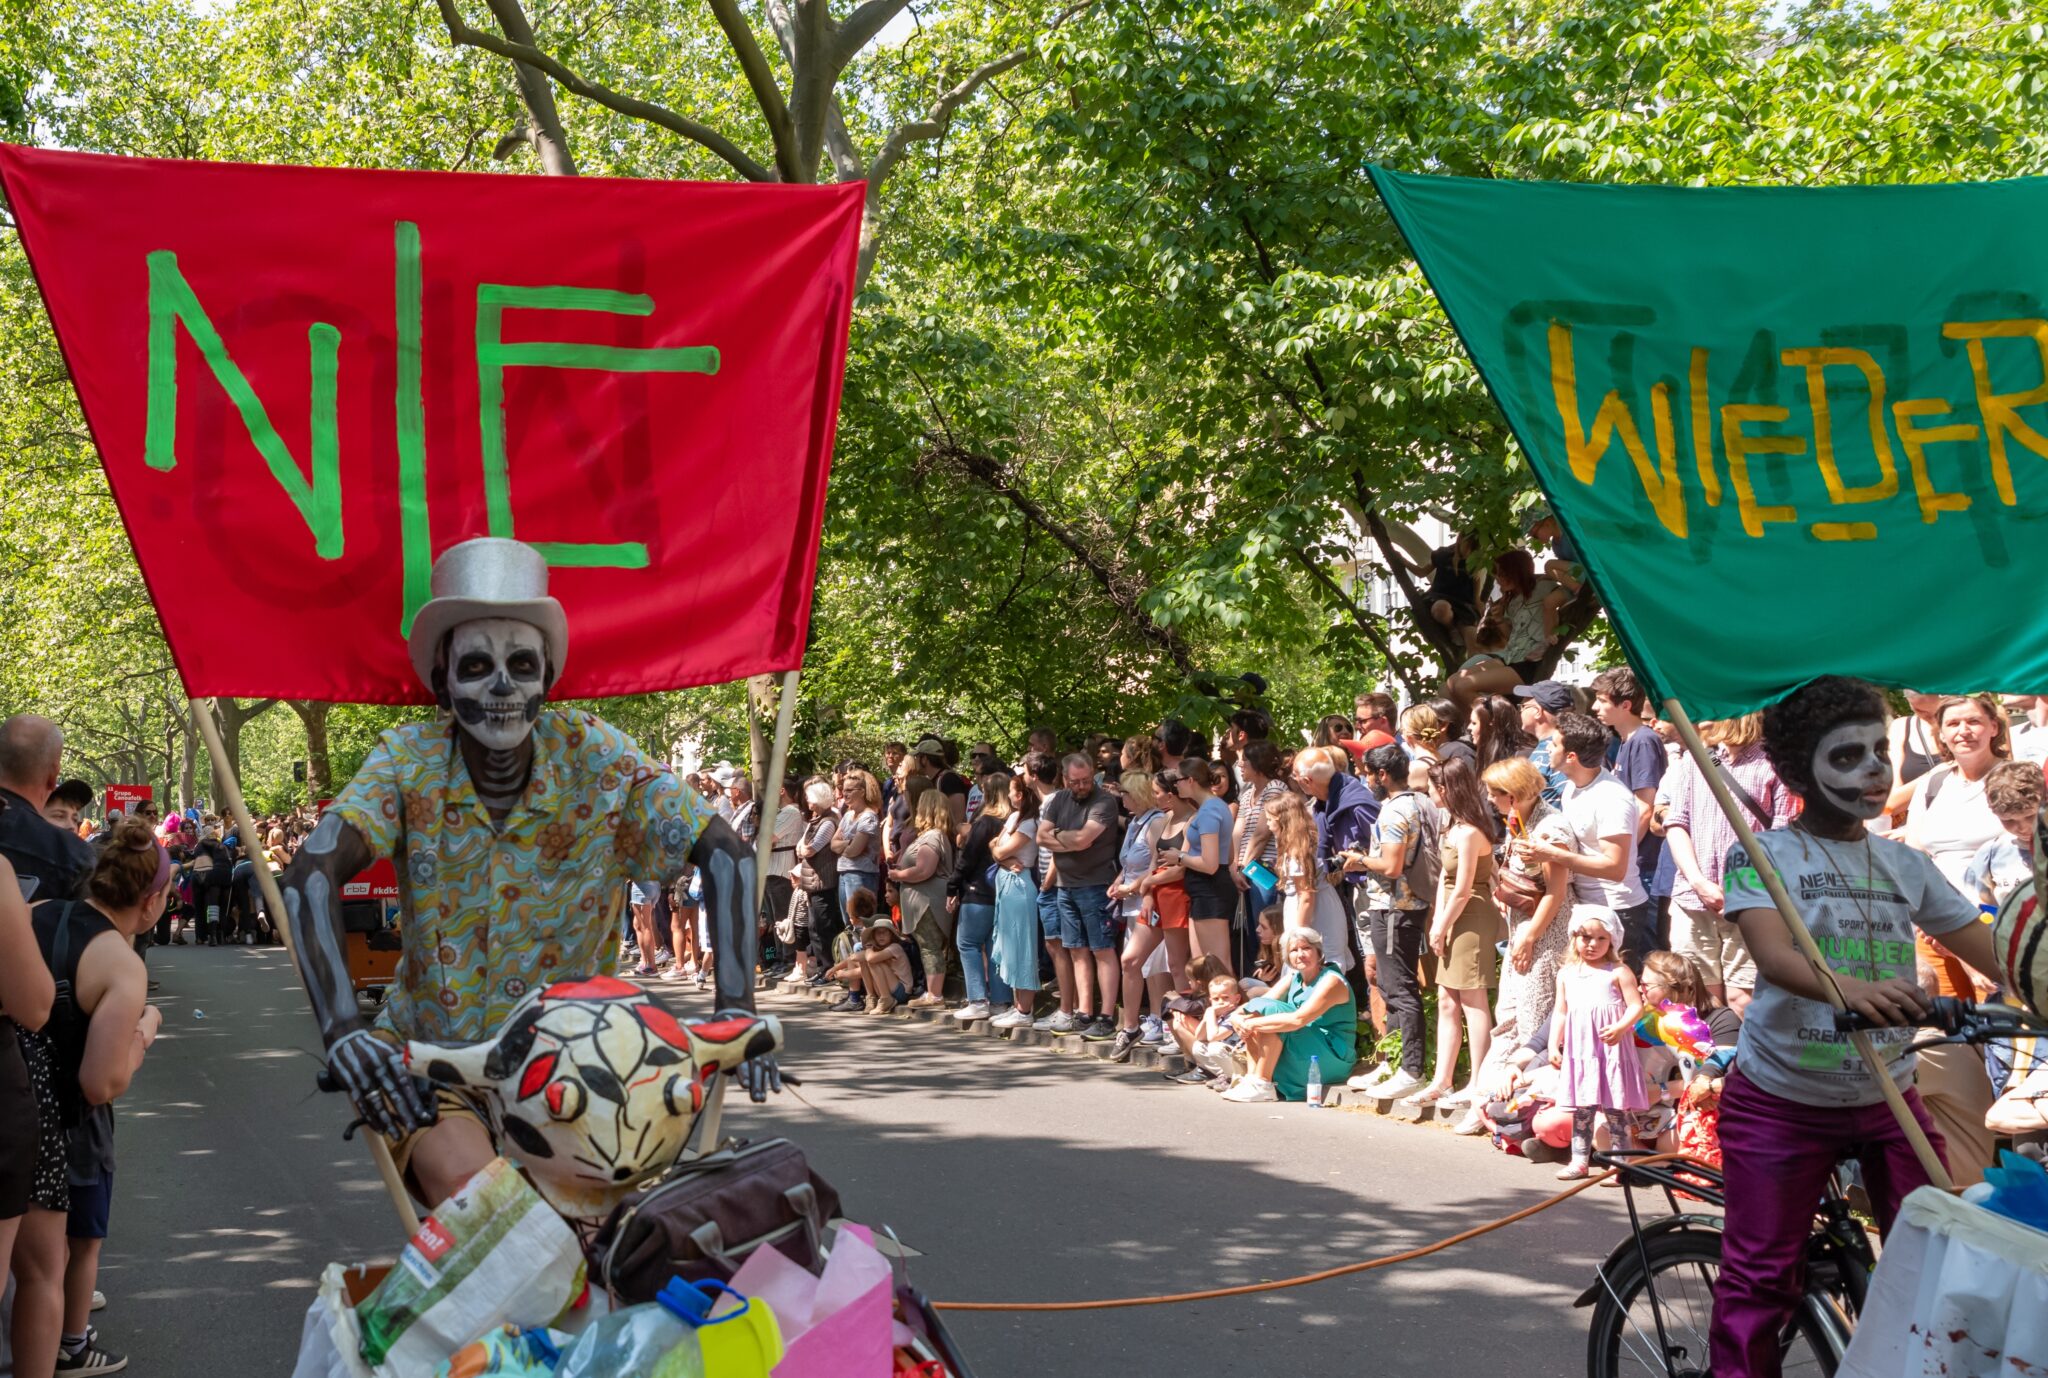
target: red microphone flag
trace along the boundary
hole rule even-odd
[[[517,537],[544,552],[572,631],[558,697],[598,697],[684,687],[797,668],[802,660],[845,357],[863,197],[861,184],[803,187],[264,166],[123,158],[0,147],[0,174],[124,522],[189,694],[426,702],[404,640],[438,552],[474,535]]]

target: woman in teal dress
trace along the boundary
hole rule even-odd
[[[1242,1036],[1251,1070],[1224,1093],[1224,1099],[1240,1102],[1304,1101],[1311,1057],[1317,1057],[1323,1086],[1339,1084],[1351,1075],[1357,1060],[1357,1010],[1354,993],[1338,967],[1325,961],[1321,935],[1313,928],[1291,928],[1283,933],[1281,946],[1285,975],[1266,996],[1250,1001],[1231,1021]]]

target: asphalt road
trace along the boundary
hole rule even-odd
[[[768,1107],[734,1107],[727,1132],[796,1137],[857,1221],[889,1225],[922,1256],[909,1261],[916,1281],[941,1301],[1050,1301],[1172,1293],[1300,1274],[1438,1239],[1536,1201],[1555,1188],[1548,1169],[1504,1157],[1480,1141],[1346,1111],[1232,1104],[1157,1076],[911,1024],[826,1014],[817,1002],[767,996],[765,1007],[786,1019],[790,1065],[806,1084]],[[154,950],[166,1029],[120,1111],[116,1203],[101,1285],[113,1301],[97,1318],[107,1343],[134,1356],[130,1373],[171,1378],[290,1373],[305,1310],[325,1261],[391,1258],[402,1240],[366,1153],[340,1140],[342,1103],[312,1091],[314,1032],[289,964],[278,950]],[[980,1378],[1134,1373],[1207,1377],[1306,1373],[1571,1374],[1582,1370],[1586,1314],[1569,1305],[1626,1224],[1614,1194],[1594,1191],[1545,1216],[1422,1262],[1278,1293],[1187,1305],[1062,1314],[965,1314],[950,1320]],[[708,1015],[708,998],[691,993],[677,1002],[685,1015]]]

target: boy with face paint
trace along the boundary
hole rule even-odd
[[[715,927],[720,1010],[752,1012],[754,855],[702,797],[614,728],[589,713],[546,706],[568,651],[568,626],[539,552],[514,540],[466,541],[443,553],[432,571],[432,599],[417,611],[410,633],[412,661],[446,714],[435,722],[388,730],[279,879],[296,952],[323,1033],[329,1072],[371,1127],[394,1141],[394,1157],[420,1199],[434,1206],[489,1162],[495,1153],[482,1119],[457,1093],[415,1081],[404,1062],[404,1040],[469,1044],[488,1039],[530,991],[550,982],[613,973],[617,947],[608,902],[632,880],[671,882],[693,864],[703,873],[704,903]],[[403,957],[374,1029],[361,1017],[342,953],[340,886],[379,856],[391,856],[400,875]],[[757,1100],[780,1083],[771,1058],[743,1067],[741,1079]]]
[[[1914,930],[1924,931],[1977,969],[1994,970],[1990,930],[1926,855],[1866,829],[1883,812],[1892,784],[1885,701],[1876,690],[1857,681],[1827,676],[1801,688],[1763,713],[1764,750],[1782,780],[1804,799],[1804,811],[1790,827],[1758,836],[1830,967],[1847,1005],[1881,1027],[1870,1040],[1884,1067],[1867,1068],[1848,1037],[1835,1031],[1825,985],[1793,940],[1742,844],[1730,848],[1724,880],[1725,908],[1756,959],[1757,983],[1719,1109],[1728,1209],[1710,1340],[1711,1370],[1718,1378],[1773,1378],[1781,1371],[1778,1338],[1799,1300],[1802,1257],[1815,1203],[1834,1164],[1844,1152],[1857,1152],[1880,1230],[1888,1230],[1903,1197],[1927,1180],[1873,1076],[1891,1075],[1938,1153],[1946,1148],[1913,1087],[1915,1058],[1903,1050],[1916,1033],[1906,1024],[1928,1007],[1915,975]]]

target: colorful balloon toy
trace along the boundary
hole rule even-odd
[[[1689,1077],[1691,1065],[1711,1054],[1716,1044],[1711,1028],[1693,1007],[1675,1002],[1666,1001],[1646,1011],[1633,1030],[1635,1046],[1640,1048],[1665,1047],[1678,1054]]]

